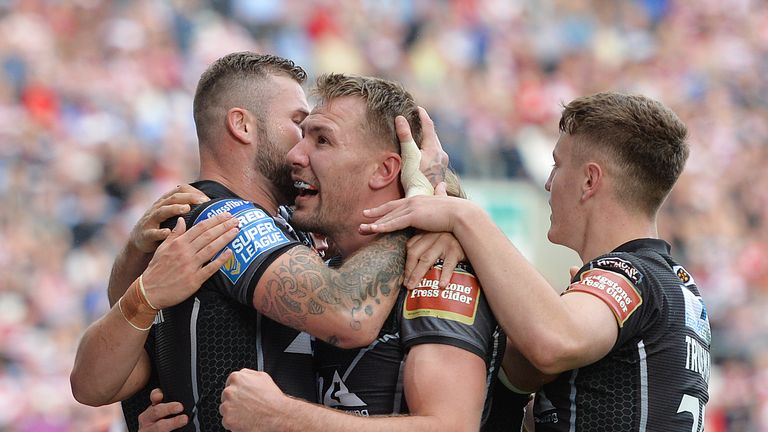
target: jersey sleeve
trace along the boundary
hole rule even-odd
[[[641,269],[631,261],[620,256],[612,255],[597,258],[582,268],[563,294],[578,292],[590,294],[598,298],[611,309],[619,327],[619,335],[616,344],[620,344],[634,336],[643,326],[656,304],[652,293],[646,286],[646,278]]]
[[[191,219],[193,225],[224,212],[228,212],[239,219],[239,233],[225,248],[232,250],[232,256],[219,270],[215,286],[224,294],[245,305],[251,306],[256,283],[265,270],[276,258],[289,249],[300,244],[294,236],[290,235],[284,224],[273,217],[266,211],[252,203],[241,199],[227,198],[207,202],[205,205],[194,210]],[[223,248],[214,258],[224,251]]]
[[[474,353],[486,360],[492,355],[489,351],[493,349],[493,335],[496,328],[496,321],[482,292],[478,280],[468,269],[457,268],[452,277],[449,286],[443,289],[437,288],[442,266],[436,264],[425,276],[419,286],[408,292],[403,305],[401,321],[401,340],[406,349],[418,344],[431,343],[452,345]]]

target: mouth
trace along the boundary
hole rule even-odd
[[[316,187],[302,180],[295,180],[294,183],[294,187],[298,192],[298,197],[305,197],[317,195],[319,191]]]

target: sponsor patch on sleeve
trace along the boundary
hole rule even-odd
[[[239,219],[239,232],[236,238],[225,247],[233,252],[232,256],[220,269],[232,283],[236,283],[251,263],[264,253],[277,247],[292,242],[278,227],[271,215],[247,201],[235,199],[227,199],[215,203],[203,211],[194,222],[194,224],[224,212],[228,212]]]
[[[481,293],[478,282],[474,275],[456,269],[447,288],[442,289],[438,287],[441,270],[441,266],[435,266],[430,269],[417,287],[410,291],[406,299],[403,312],[404,318],[411,319],[422,317],[433,317],[457,321],[469,325],[474,324],[477,308]]]
[[[615,272],[601,269],[591,269],[581,274],[580,281],[573,283],[566,289],[565,293],[572,292],[582,292],[591,294],[599,298],[610,307],[615,316],[620,328],[630,316],[642,303],[642,298],[635,286],[624,276]]]

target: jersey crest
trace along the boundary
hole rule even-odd
[[[195,220],[195,224],[221,213],[228,212],[239,219],[239,234],[225,247],[233,252],[231,258],[219,269],[232,283],[236,283],[251,263],[263,254],[277,247],[292,242],[277,225],[273,217],[263,210],[248,201],[237,199],[225,199],[216,202],[202,212]]]

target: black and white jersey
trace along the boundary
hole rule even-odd
[[[186,431],[212,431],[223,430],[219,408],[221,393],[229,374],[244,367],[269,373],[281,390],[290,395],[313,401],[316,393],[312,363],[312,348],[310,336],[276,322],[257,312],[252,306],[253,291],[261,275],[274,259],[300,243],[282,218],[272,216],[259,206],[241,199],[218,183],[203,181],[192,184],[213,199],[197,207],[186,217],[190,226],[222,212],[228,212],[240,219],[239,234],[227,247],[233,251],[233,257],[191,297],[178,305],[160,311],[155,326],[155,350],[150,353],[166,401],[181,401],[190,419]]]
[[[409,348],[418,344],[431,343],[453,345],[474,353],[485,360],[487,367],[486,388],[497,372],[504,349],[505,337],[496,322],[474,276],[465,268],[457,269],[447,289],[437,289],[440,266],[436,266],[427,275],[420,286],[412,291],[402,290],[394,307],[375,341],[366,348],[345,350],[318,341],[315,347],[315,358],[318,380],[319,401],[327,406],[363,416],[408,413],[407,401],[404,396],[403,379],[404,360]]]
[[[617,340],[611,351],[602,359],[590,365],[563,373],[536,395],[534,412],[537,431],[622,431],[633,432],[656,431],[702,431],[704,423],[704,407],[708,400],[708,384],[710,372],[710,328],[706,308],[692,276],[670,256],[670,245],[658,239],[641,239],[626,243],[611,253],[594,259],[581,268],[563,295],[573,292],[584,292],[597,296],[613,310],[620,328]]]

